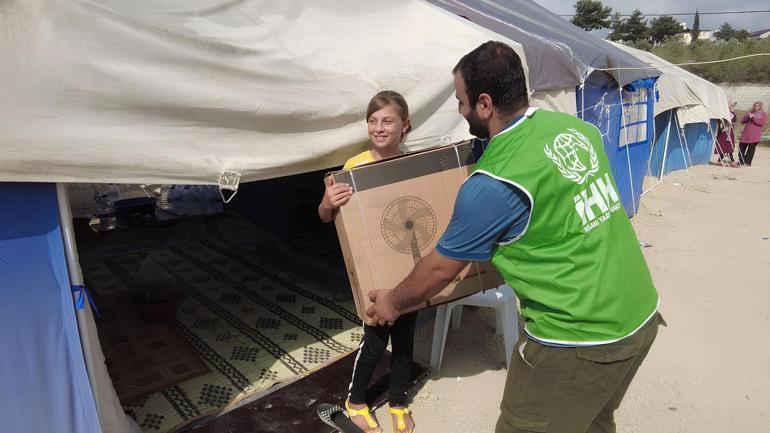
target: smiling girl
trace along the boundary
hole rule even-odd
[[[383,431],[370,412],[365,400],[367,387],[377,364],[384,353],[389,339],[392,344],[391,366],[389,385],[389,412],[392,418],[393,429],[394,433],[411,433],[415,426],[408,408],[406,391],[411,374],[416,313],[411,313],[400,317],[390,326],[371,326],[364,324],[364,334],[354,366],[345,407],[352,421],[367,433],[378,433]],[[392,91],[382,91],[374,96],[368,104],[367,113],[368,136],[372,147],[348,160],[342,168],[347,169],[401,154],[400,147],[411,128],[407,103],[399,93]],[[353,193],[352,187],[344,183],[334,183],[331,176],[327,176],[325,194],[318,208],[319,218],[325,222],[333,221],[339,207],[345,204]]]

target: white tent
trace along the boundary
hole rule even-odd
[[[468,139],[467,125],[457,113],[450,70],[463,54],[490,39],[504,40],[523,56],[522,46],[422,1],[291,1],[287,2],[186,0],[125,2],[120,0],[78,1],[33,0],[2,5],[0,56],[7,67],[0,68],[0,181],[160,183],[214,184],[224,171],[240,172],[243,182],[333,167],[363,148],[366,134],[363,124],[367,100],[378,91],[391,88],[404,94],[411,107],[414,129],[407,144],[410,150]]]
[[[716,129],[717,121],[729,121],[731,117],[725,93],[720,87],[677,66],[651,53],[615,43],[611,43],[663,72],[656,83],[656,91],[659,98],[654,107],[654,114],[656,118],[656,141],[651,150],[648,162],[647,174],[656,177],[657,181],[650,177],[650,185],[645,192],[650,191],[661,182],[665,173],[675,170],[686,169],[690,166],[707,163],[712,156],[717,133]]]
[[[731,118],[727,105],[727,99],[723,90],[718,86],[651,53],[617,43],[609,42],[616,46],[628,52],[647,64],[655,67],[662,72],[657,84],[660,96],[654,107],[654,114],[656,115],[678,107],[679,119],[682,125],[701,122],[708,123],[710,119],[722,119],[727,120]]]

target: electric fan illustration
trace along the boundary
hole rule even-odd
[[[412,196],[404,196],[395,200],[388,205],[383,212],[381,222],[381,229],[384,240],[391,248],[400,253],[412,255],[415,263],[421,258],[420,251],[430,246],[436,234],[437,228],[437,218],[435,213],[427,202],[418,197]]]

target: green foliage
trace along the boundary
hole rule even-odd
[[[611,22],[609,28],[613,30],[608,34],[608,39],[612,41],[617,41],[621,40],[624,33],[624,21],[621,16],[619,12],[616,12],[611,19]]]
[[[653,18],[650,23],[649,36],[652,43],[656,44],[660,44],[683,31],[681,24],[671,16],[662,16],[657,18]]]
[[[714,33],[715,39],[723,41],[728,41],[736,37],[736,31],[729,23],[725,22],[721,26],[719,30]]]
[[[699,16],[697,9],[696,8],[696,13],[693,22],[693,26],[691,32],[691,44],[698,40],[700,35]]]
[[[630,17],[626,21],[626,30],[629,41],[638,42],[636,41],[647,39],[649,30],[646,21],[644,17],[639,9],[635,9]]]
[[[571,21],[575,25],[588,31],[596,29],[609,28],[611,24],[610,15],[612,12],[612,7],[604,6],[601,1],[595,0],[578,0],[574,5],[576,14]]]
[[[741,41],[746,40],[750,38],[750,32],[747,30],[743,29],[738,31],[735,34],[735,38]]]
[[[634,44],[641,40],[647,40],[649,31],[646,21],[644,17],[639,9],[635,9],[628,18],[622,19],[618,12],[613,16],[611,26],[613,31],[607,36],[611,40],[616,41],[620,40]]]
[[[690,46],[679,40],[669,40],[659,47],[654,47],[650,51],[664,59],[675,64],[713,61],[761,53],[770,53],[770,39],[757,40],[753,39],[740,40],[734,38],[727,41],[716,41],[700,40]],[[682,66],[683,68],[712,82],[739,82],[770,83],[770,56],[758,56],[738,60],[700,65]]]
[[[633,44],[632,43],[633,48],[646,51],[651,51],[653,47],[652,43],[646,40],[640,40]]]

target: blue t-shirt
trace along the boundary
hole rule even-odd
[[[459,260],[485,261],[490,259],[495,244],[510,241],[520,236],[528,226],[531,204],[529,199],[521,189],[493,178],[487,175],[479,173],[473,175],[463,183],[458,193],[451,221],[438,243],[436,249],[443,256]]]
[[[464,182],[459,191],[450,223],[436,247],[437,251],[445,257],[461,260],[487,261],[491,259],[492,251],[496,243],[508,242],[520,236],[528,226],[531,206],[530,200],[521,189],[483,174],[474,174]],[[478,161],[489,140],[483,140],[474,144],[474,154]],[[516,116],[503,130],[516,123],[523,116]]]

